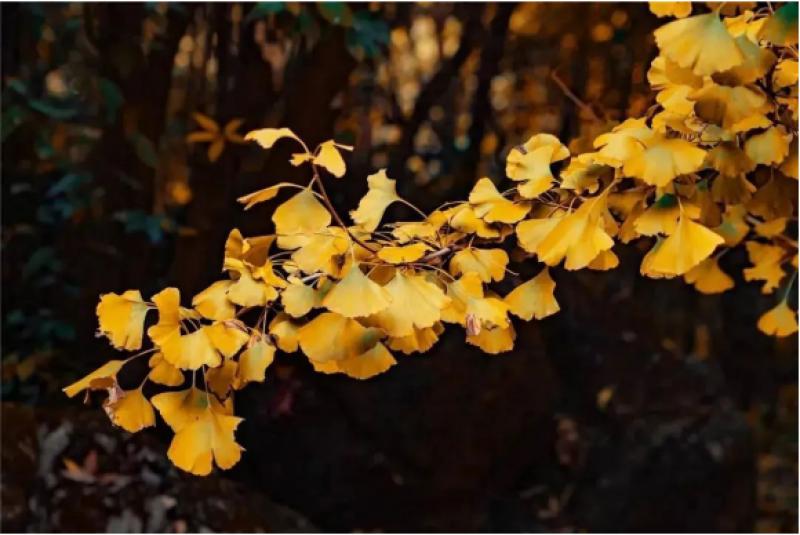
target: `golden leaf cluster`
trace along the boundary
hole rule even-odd
[[[277,183],[239,198],[246,210],[286,197],[272,210],[273,234],[245,237],[234,228],[226,241],[222,268],[226,275],[182,305],[179,289],[168,288],[145,300],[137,290],[103,295],[97,308],[100,330],[117,350],[140,351],[146,337],[153,347],[126,359],[109,362],[64,390],[71,397],[85,390],[108,390],[105,408],[114,423],[132,432],[155,424],[156,410],[175,433],[167,455],[178,468],[200,475],[233,466],[242,454],[233,434],[241,420],[233,414],[233,394],[251,382],[263,382],[276,352],[302,353],[317,372],[369,379],[395,366],[397,356],[428,352],[449,323],[463,329],[466,342],[492,355],[512,350],[516,335],[512,318],[541,320],[559,311],[552,269],[609,271],[620,264],[613,246],[638,240],[651,244],[639,271],[652,279],[681,277],[703,294],[721,293],[734,287],[734,279],[720,267],[719,259],[728,249],[743,246],[752,265],[741,274],[746,281],[757,281],[766,295],[781,290],[777,306],[763,315],[757,325],[766,334],[785,336],[797,331],[796,313],[786,304],[797,270],[797,37],[773,20],[781,13],[763,10],[692,15],[689,2],[653,5],[656,15],[681,17],[654,32],[660,52],[647,74],[657,102],[644,118],[628,119],[595,138],[592,152],[574,155],[557,137],[540,132],[508,153],[506,171],[512,186],[502,191],[490,177],[479,179],[466,200],[449,202],[426,214],[398,194],[395,181],[383,169],[367,178],[368,191],[346,221],[333,207],[323,182],[346,175],[345,152],[353,149],[330,140],[312,150],[289,128],[263,128],[244,136],[267,150],[280,140],[297,144],[290,163],[309,169],[308,184]],[[136,390],[121,390],[115,377],[128,361],[148,354],[150,371]],[[542,266],[530,281],[509,276],[509,253],[515,249]],[[409,206],[417,216],[410,221],[386,221],[386,210],[395,203]],[[227,134],[210,122],[197,140],[220,144]],[[146,399],[141,388],[148,381],[173,389]],[[518,285],[502,296],[497,283],[510,280]],[[148,314],[155,316],[144,333]]]

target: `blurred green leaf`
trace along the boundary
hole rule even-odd
[[[155,169],[158,164],[158,158],[156,149],[152,141],[142,134],[137,132],[133,134],[129,138],[134,147],[137,157],[146,165]]]
[[[258,2],[252,10],[248,14],[244,20],[245,23],[249,23],[260,18],[273,14],[280,13],[286,9],[284,2]]]

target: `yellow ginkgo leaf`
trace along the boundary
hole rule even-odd
[[[258,204],[275,198],[282,189],[286,187],[295,187],[295,185],[287,182],[282,182],[256,191],[238,198],[237,202],[245,205],[243,210],[248,210]]]
[[[419,242],[400,246],[385,246],[377,252],[377,256],[382,260],[391,264],[400,264],[414,262],[422,258],[431,247],[423,243]]]
[[[235,314],[235,307],[232,302],[228,299],[227,293],[232,283],[230,280],[215,281],[206,289],[194,296],[192,304],[196,311],[205,318],[212,320],[223,320],[232,319]]]
[[[163,346],[175,338],[180,336],[181,323],[180,296],[179,290],[175,288],[166,288],[151,298],[156,305],[158,310],[158,321],[156,325],[152,326],[148,329],[148,335],[155,344],[159,346]]]
[[[344,277],[337,283],[333,287],[322,300],[322,305],[330,310],[348,318],[363,317],[379,312],[389,306],[392,298],[387,290],[364,275],[358,265],[353,265]]]
[[[749,226],[745,221],[747,212],[743,205],[728,205],[722,217],[722,223],[713,230],[724,238],[726,247],[735,247],[743,240],[750,230]]]
[[[369,189],[367,193],[360,201],[357,209],[350,212],[353,221],[360,227],[367,231],[372,232],[378,227],[387,207],[394,202],[400,200],[396,192],[396,181],[387,177],[385,168],[378,172],[369,176],[367,179]]]
[[[206,115],[199,112],[193,112],[192,115],[193,118],[202,129],[208,132],[215,133],[219,132],[220,130],[218,123],[212,118]]]
[[[135,350],[141,348],[144,328],[144,320],[149,307],[143,300],[141,294],[138,290],[129,290],[120,295],[112,293],[102,295],[96,310],[99,322],[99,329],[111,342],[114,347],[118,349]]]
[[[311,189],[304,189],[278,207],[273,214],[272,219],[276,230],[278,246],[284,249],[295,249],[306,244],[315,233],[327,228],[331,221],[331,214],[317,199]]]
[[[236,388],[241,388],[249,382],[264,382],[266,370],[273,361],[276,348],[265,339],[260,338],[247,348],[241,355],[239,359],[238,373],[236,379]]]
[[[520,245],[525,251],[535,254],[539,245],[542,241],[558,224],[561,218],[556,216],[544,219],[530,219],[520,222],[516,227],[515,231]]]
[[[691,2],[676,2],[652,1],[648,3],[650,11],[659,18],[668,17],[685,18],[691,14],[692,8]]]
[[[782,337],[788,336],[798,331],[798,326],[797,313],[788,306],[786,300],[782,300],[777,306],[763,314],[759,319],[757,325],[759,329],[764,333],[771,336]]]
[[[116,376],[126,361],[122,360],[111,360],[89,374],[77,381],[62,389],[65,394],[70,398],[87,389],[96,390],[106,389],[116,384]]]
[[[415,328],[421,329],[433,326],[441,317],[441,310],[449,304],[450,300],[437,285],[427,280],[424,275],[398,270],[391,281],[384,287],[390,296],[391,302],[387,308],[370,317],[370,324],[379,327],[391,337],[401,337],[413,334]]]
[[[456,276],[470,272],[476,273],[483,282],[499,281],[505,277],[505,270],[509,260],[508,254],[503,249],[492,249],[468,248],[457,252],[452,258],[449,265],[450,273]]]
[[[562,171],[560,175],[561,181],[561,188],[573,190],[578,194],[589,193],[594,193],[599,189],[601,178],[612,176],[612,166],[614,162],[608,161],[598,153],[586,153],[575,156],[571,159],[567,168]]]
[[[772,107],[765,95],[759,90],[753,88],[740,86],[732,87],[714,84],[707,85],[691,93],[690,97],[694,103],[693,108],[698,117],[704,121],[721,127],[734,133],[746,132],[755,128],[762,128],[772,124],[766,114],[771,111]]]
[[[560,308],[554,296],[555,284],[549,273],[549,269],[545,267],[537,276],[520,285],[503,298],[508,307],[509,312],[527,321],[533,318],[542,319],[558,312]]]
[[[726,70],[741,64],[744,58],[735,41],[717,14],[712,12],[674,21],[655,30],[654,35],[658,46],[664,56],[682,67],[690,67],[697,75],[707,75]]]
[[[781,60],[776,66],[772,76],[773,86],[779,89],[781,88],[795,86],[798,82],[798,60],[786,58]]]
[[[718,83],[723,83],[727,85],[742,85],[751,84],[764,77],[774,64],[777,59],[774,53],[768,48],[760,46],[745,35],[736,38],[736,43],[743,57],[743,61],[738,65],[728,70],[713,75],[713,80]]]
[[[687,86],[697,88],[703,86],[703,78],[693,73],[691,69],[678,66],[677,64],[661,55],[658,55],[652,62],[647,74],[648,81],[653,89],[662,89],[676,85]]]
[[[352,378],[363,380],[368,379],[386,371],[397,363],[387,348],[381,343],[376,343],[373,347],[360,355],[340,360],[330,360],[323,362],[311,361],[315,371],[328,374],[337,373],[342,373]]]
[[[609,132],[598,136],[594,142],[594,146],[609,165],[621,166],[628,160],[644,151],[649,141],[655,137],[656,133],[647,126],[646,121],[643,117],[642,119],[628,119],[615,127]]]
[[[782,126],[774,126],[761,133],[748,138],[745,144],[745,152],[752,162],[764,165],[779,164],[785,159],[789,152],[789,147],[792,136],[786,132]]]
[[[538,180],[547,175],[551,176],[549,167],[550,163],[560,161],[569,157],[569,151],[556,136],[549,134],[536,134],[522,145],[514,148],[509,152],[506,163],[506,173],[509,178],[516,181]],[[549,149],[542,151],[543,147]]]
[[[726,142],[719,144],[707,153],[707,164],[718,171],[725,176],[738,176],[752,171],[755,167],[755,163],[752,162],[745,152],[738,147],[735,143]]]
[[[647,184],[663,187],[670,183],[676,176],[695,172],[702,168],[706,155],[705,151],[682,139],[659,137],[651,140],[646,149],[633,156],[624,163],[623,170],[626,175],[644,180]]]
[[[240,460],[242,448],[235,440],[234,433],[236,428],[243,419],[218,413],[208,408],[194,421],[176,433],[167,452],[168,457],[178,468],[196,475],[208,475],[212,469],[212,460],[220,469],[229,469]]]
[[[655,272],[670,275],[683,275],[711,255],[715,248],[724,241],[719,235],[700,224],[694,222],[684,214],[680,217],[675,231],[658,245],[650,260],[649,269]]]
[[[523,203],[516,203],[502,196],[498,191],[492,181],[488,178],[481,178],[474,186],[469,196],[469,201],[476,215],[489,223],[515,223],[523,218],[527,214],[530,209],[530,205]]]
[[[450,209],[447,213],[449,217],[449,225],[454,229],[469,234],[474,234],[482,238],[495,238],[501,236],[498,230],[476,215],[474,209],[469,205],[464,203]]]
[[[312,309],[321,305],[321,297],[316,290],[297,279],[292,279],[290,283],[281,293],[281,299],[285,312],[291,316],[297,318],[304,316]]]
[[[477,334],[468,334],[466,339],[467,343],[478,347],[488,354],[497,354],[512,350],[516,336],[513,324],[509,323],[505,328],[483,329]]]
[[[269,328],[269,332],[274,338],[279,349],[285,352],[290,353],[297,351],[299,347],[298,331],[301,325],[293,321],[289,315],[284,313],[279,313],[270,323]]]
[[[299,329],[297,334],[300,346],[304,353],[313,361],[322,362],[333,360],[341,360],[359,356],[373,347],[380,339],[383,333],[378,329],[365,327],[357,321],[332,312],[324,312]]]
[[[613,241],[604,229],[602,217],[603,213],[606,209],[606,195],[602,194],[586,200],[576,211],[559,219],[550,232],[538,242],[535,249],[538,257],[541,261],[550,266],[555,266],[565,259],[565,269],[574,270],[585,268],[600,252],[610,249],[613,245]]]
[[[148,375],[148,379],[155,383],[166,386],[179,386],[184,384],[185,378],[181,370],[177,368],[165,360],[159,351],[150,357],[149,362],[150,371]]]
[[[696,290],[704,294],[714,294],[721,293],[734,287],[734,280],[719,267],[717,258],[708,258],[684,274],[684,279],[688,284],[693,284]]]
[[[303,246],[296,250],[292,255],[292,259],[300,270],[309,274],[320,272],[337,277],[341,267],[340,257],[349,250],[350,240],[346,230],[339,227],[327,227],[310,236]]]
[[[772,238],[782,234],[789,219],[785,217],[781,217],[773,220],[759,223],[754,226],[754,231],[759,235],[766,238]]]
[[[638,234],[646,236],[654,236],[658,234],[663,234],[667,235],[672,234],[677,226],[678,220],[682,213],[691,219],[696,219],[701,216],[701,211],[699,207],[692,204],[686,203],[679,205],[678,201],[674,195],[665,195],[658,199],[634,220],[634,228]]]
[[[225,295],[230,302],[245,307],[263,306],[277,299],[278,293],[275,287],[263,281],[255,279],[248,270],[243,270],[240,274],[238,280],[231,282],[228,287]]]
[[[395,351],[399,351],[405,354],[409,354],[417,352],[427,352],[438,340],[440,334],[445,330],[441,323],[437,323],[432,327],[421,329],[414,329],[413,333],[407,336],[399,337],[390,337],[388,341],[389,348]]]
[[[143,394],[141,388],[122,392],[116,400],[112,402],[107,402],[104,406],[111,419],[113,424],[122,428],[131,433],[136,432],[144,428],[155,425],[155,413],[152,406]]]
[[[152,397],[150,401],[167,424],[174,432],[178,432],[193,422],[199,420],[208,409],[225,414],[230,413],[216,398],[193,386],[184,390],[160,393]]]
[[[588,264],[587,268],[596,271],[607,271],[615,268],[619,266],[619,259],[613,251],[609,249],[598,254],[593,261]]]
[[[767,294],[772,293],[779,285],[785,274],[784,270],[781,265],[786,259],[782,248],[774,245],[764,244],[754,241],[748,241],[745,245],[748,253],[749,259],[754,266],[743,270],[743,274],[746,281],[751,281],[756,280],[764,282],[761,292]]]
[[[238,370],[238,363],[233,360],[224,360],[220,366],[208,370],[205,374],[205,380],[207,389],[211,391],[219,399],[224,399],[228,398],[230,392],[233,388]]]
[[[346,165],[338,148],[349,148],[342,145],[338,145],[334,141],[330,140],[321,144],[317,153],[313,159],[313,163],[324,168],[336,177],[340,178],[346,173]]]
[[[459,279],[447,285],[447,295],[450,299],[450,303],[442,310],[442,321],[461,324],[474,332],[478,332],[483,328],[505,327],[510,323],[507,315],[508,307],[503,300],[490,296],[485,296],[482,282],[478,274],[473,271],[466,273]]]
[[[437,225],[434,222],[430,221],[396,223],[392,231],[392,235],[397,239],[400,244],[405,244],[414,240],[433,240],[436,236],[437,232],[441,227],[441,223]]]
[[[290,138],[299,141],[299,138],[288,128],[264,128],[248,132],[245,136],[245,140],[250,141],[256,141],[263,149],[270,149],[279,139],[286,138]]]

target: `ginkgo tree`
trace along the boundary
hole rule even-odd
[[[137,289],[103,295],[98,306],[99,330],[116,349],[138,353],[108,363],[63,390],[70,396],[94,389],[109,392],[104,406],[113,423],[132,433],[156,423],[156,410],[175,433],[167,455],[177,467],[200,476],[238,463],[242,449],[233,436],[241,419],[234,415],[233,395],[251,382],[263,382],[276,352],[302,352],[317,372],[368,379],[396,365],[396,355],[429,351],[449,323],[464,330],[466,342],[492,355],[511,350],[515,339],[514,320],[542,319],[560,311],[551,269],[608,271],[620,264],[613,246],[641,239],[652,244],[641,264],[641,275],[654,278],[681,278],[708,295],[732,289],[735,280],[719,266],[719,258],[733,247],[744,247],[752,265],[743,270],[743,279],[760,283],[762,293],[776,295],[776,306],[762,315],[757,327],[768,335],[787,336],[797,331],[797,316],[787,303],[797,276],[797,130],[798,96],[797,3],[751,10],[744,4],[721,4],[694,16],[692,3],[679,2],[650,5],[655,15],[679,17],[654,32],[659,51],[647,74],[657,102],[644,117],[628,119],[593,139],[594,152],[574,154],[555,136],[541,132],[509,152],[505,171],[513,186],[501,191],[490,177],[477,180],[467,200],[450,202],[427,214],[397,194],[395,181],[383,169],[368,177],[368,191],[347,219],[333,207],[325,185],[346,175],[345,154],[353,149],[329,140],[312,149],[288,128],[263,128],[244,136],[267,150],[279,142],[297,146],[290,163],[308,170],[307,184],[278,183],[239,198],[245,209],[262,209],[281,195],[288,197],[272,211],[273,234],[245,237],[235,228],[227,238],[222,266],[227,276],[185,301],[177,288],[167,288],[146,300]],[[542,264],[537,275],[501,296],[496,284],[507,278],[510,247],[518,247],[529,262]],[[222,128],[198,115],[203,130],[192,141],[208,141],[217,156],[226,140],[235,142],[238,123]],[[115,379],[125,365],[141,356],[149,358],[149,371],[137,389],[123,390]],[[408,205],[418,217],[410,221],[384,221],[385,212],[394,202]],[[148,382],[173,388],[146,399],[142,387]],[[152,314],[154,321],[145,334],[145,321]],[[142,351],[146,337],[152,346]]]

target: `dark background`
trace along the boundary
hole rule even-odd
[[[264,126],[289,126],[311,145],[330,138],[355,145],[345,178],[327,186],[342,214],[357,204],[369,173],[386,166],[402,194],[425,210],[466,195],[481,175],[502,179],[506,151],[535,132],[552,132],[578,149],[617,119],[641,115],[652,102],[645,75],[655,51],[650,32],[660,23],[643,4],[271,4],[2,4],[2,260],[3,530],[74,531],[298,530],[439,531],[797,531],[797,336],[775,340],[758,333],[754,322],[773,303],[739,275],[746,259],[739,251],[726,255],[721,265],[738,280],[736,288],[720,296],[699,295],[680,281],[651,281],[637,275],[645,246],[615,247],[623,263],[611,273],[553,271],[562,312],[543,321],[517,325],[516,350],[500,356],[483,355],[452,329],[428,354],[405,357],[388,373],[366,382],[315,374],[301,356],[279,355],[264,385],[253,385],[237,398],[237,412],[246,418],[236,436],[247,451],[237,468],[200,479],[180,473],[165,459],[170,433],[161,425],[132,436],[111,426],[100,407],[66,399],[59,389],[115,355],[105,340],[95,338],[97,295],[138,287],[146,297],[171,284],[190,296],[220,276],[223,239],[234,226],[247,235],[270,231],[268,207],[242,212],[235,198],[270,183],[305,179],[288,161],[289,147],[279,144],[272,152],[230,142],[214,162],[203,145],[186,143],[186,133],[199,129],[191,113],[203,112],[221,125],[242,118],[241,133]],[[522,279],[536,268],[521,265]],[[389,217],[409,216],[394,207]]]

